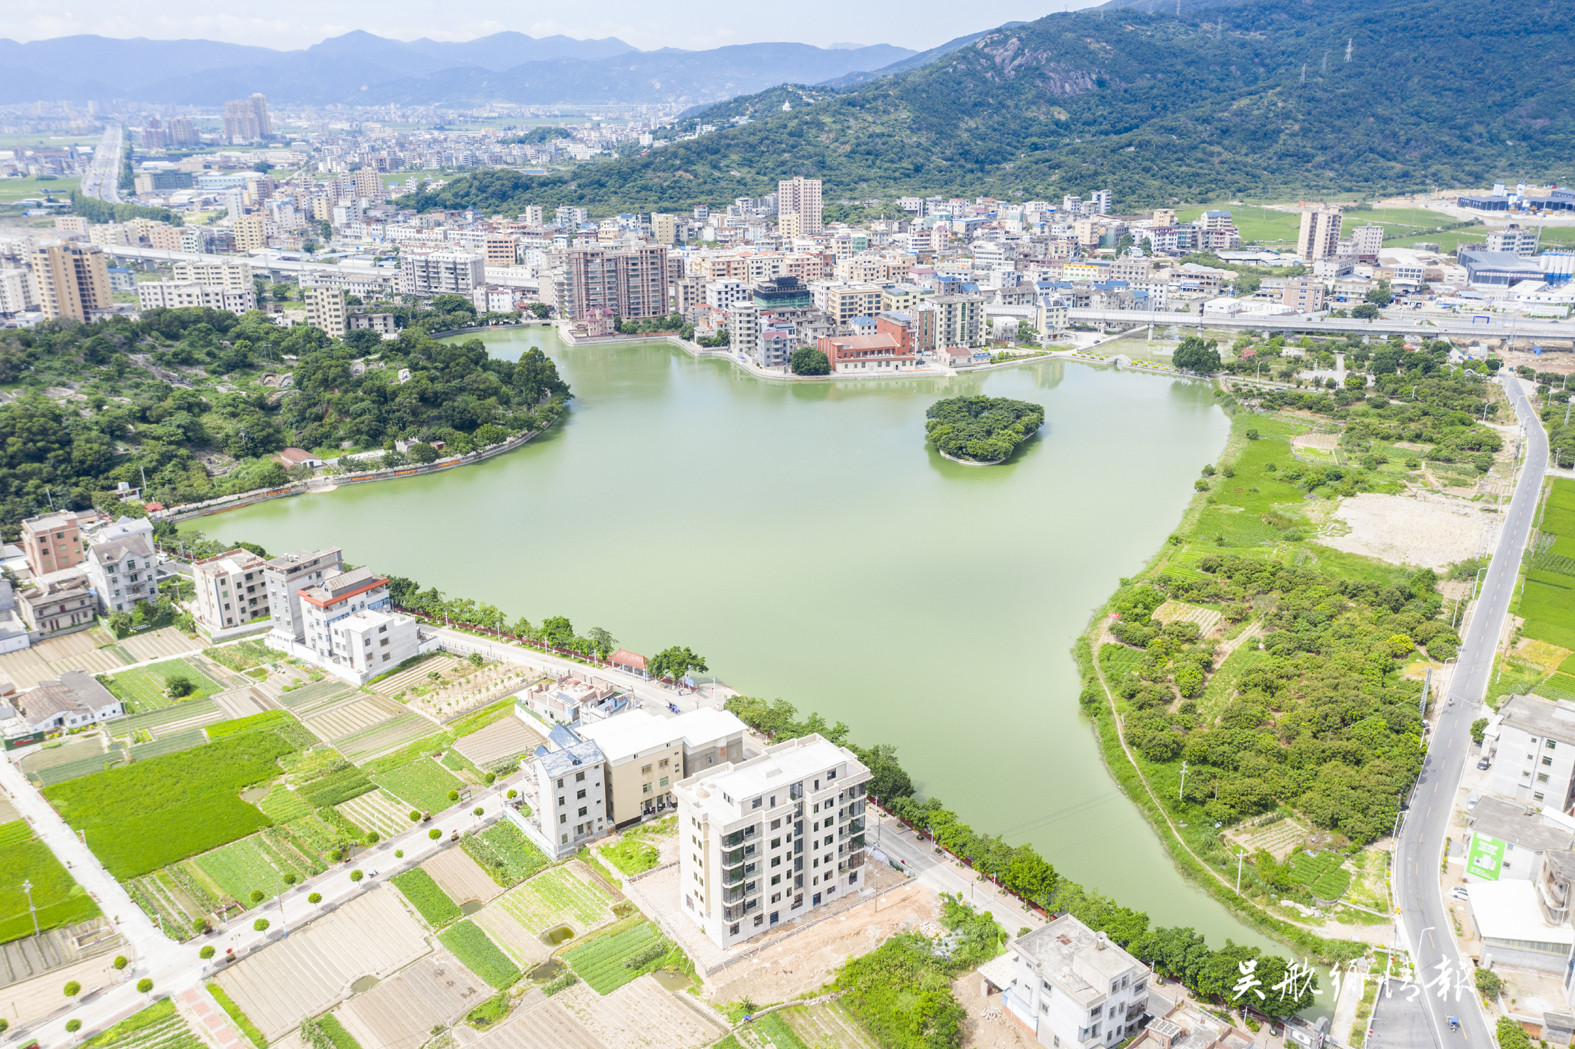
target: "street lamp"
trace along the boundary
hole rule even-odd
[[[31,891],[33,887],[30,880],[24,879],[21,886],[28,898],[30,911],[35,929],[35,936],[40,934],[39,928],[36,917],[36,910],[34,906]]]

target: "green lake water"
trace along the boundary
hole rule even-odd
[[[1077,701],[1079,684],[1070,648],[1094,609],[1161,546],[1193,494],[1193,481],[1224,447],[1229,423],[1204,385],[1054,362],[952,379],[793,384],[757,380],[716,359],[697,361],[664,344],[564,348],[550,330],[529,328],[487,336],[493,354],[512,358],[533,344],[549,352],[576,393],[565,424],[513,453],[462,470],[259,505],[199,522],[211,536],[260,542],[272,552],[340,544],[348,559],[501,607],[510,617],[567,614],[581,631],[600,625],[637,652],[685,643],[707,657],[715,674],[735,688],[849,722],[859,742],[892,741],[917,781],[982,830],[1033,843],[1065,874],[1150,912],[1158,925],[1194,925],[1215,941],[1266,942],[1182,879],[1145,821],[1108,775]],[[938,397],[974,391],[1036,401],[1046,406],[1047,426],[1004,467],[973,468],[946,462],[923,443],[923,410]]]

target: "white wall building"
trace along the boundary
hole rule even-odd
[[[148,533],[139,531],[94,543],[88,550],[84,568],[97,594],[100,606],[107,613],[130,612],[139,601],[153,602],[158,596],[156,577],[156,553],[150,537],[151,526]]]
[[[329,572],[319,583],[299,589],[297,595],[303,639],[288,650],[310,660],[339,676],[360,684],[419,654],[418,628],[413,617],[392,613],[386,578],[376,576],[370,569],[363,567],[345,571]]]
[[[804,915],[862,887],[865,871],[865,795],[869,772],[850,751],[814,735],[771,746],[762,754],[741,762],[723,764],[684,779],[675,788],[679,812],[680,888],[685,916],[699,925],[723,949]]]
[[[1502,796],[1545,806],[1556,811],[1568,811],[1575,791],[1575,705],[1557,702],[1534,695],[1519,695],[1512,697],[1498,712],[1497,740],[1492,775],[1492,791]]]
[[[267,562],[256,554],[243,548],[236,548],[220,555],[195,562],[192,569],[195,597],[194,618],[199,626],[212,637],[269,616],[268,589],[264,570]]]
[[[1065,914],[1045,926],[1011,942],[1007,947],[1011,961],[1009,985],[1003,987],[1005,1003],[1013,1015],[1034,1032],[1039,1044],[1057,1049],[1091,1049],[1116,1045],[1139,1033],[1148,1001],[1149,968],[1100,933],[1096,933],[1074,917]]]

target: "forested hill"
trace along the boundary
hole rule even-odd
[[[780,176],[823,177],[827,200],[930,193],[1052,199],[1108,187],[1122,208],[1263,194],[1365,193],[1514,180],[1575,178],[1575,5],[1525,0],[1254,0],[1244,3],[1161,11],[1109,8],[1058,14],[990,34],[933,62],[791,110],[761,106],[750,123],[630,158],[583,167],[568,175],[543,179],[505,171],[480,172],[414,198],[417,207],[475,207],[504,213],[524,204],[582,204],[597,212],[684,207],[768,192]]]

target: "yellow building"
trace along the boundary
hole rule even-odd
[[[32,255],[32,270],[40,306],[46,317],[52,319],[69,319],[84,323],[97,313],[112,309],[113,301],[104,254],[98,246],[74,244],[40,244]]]

